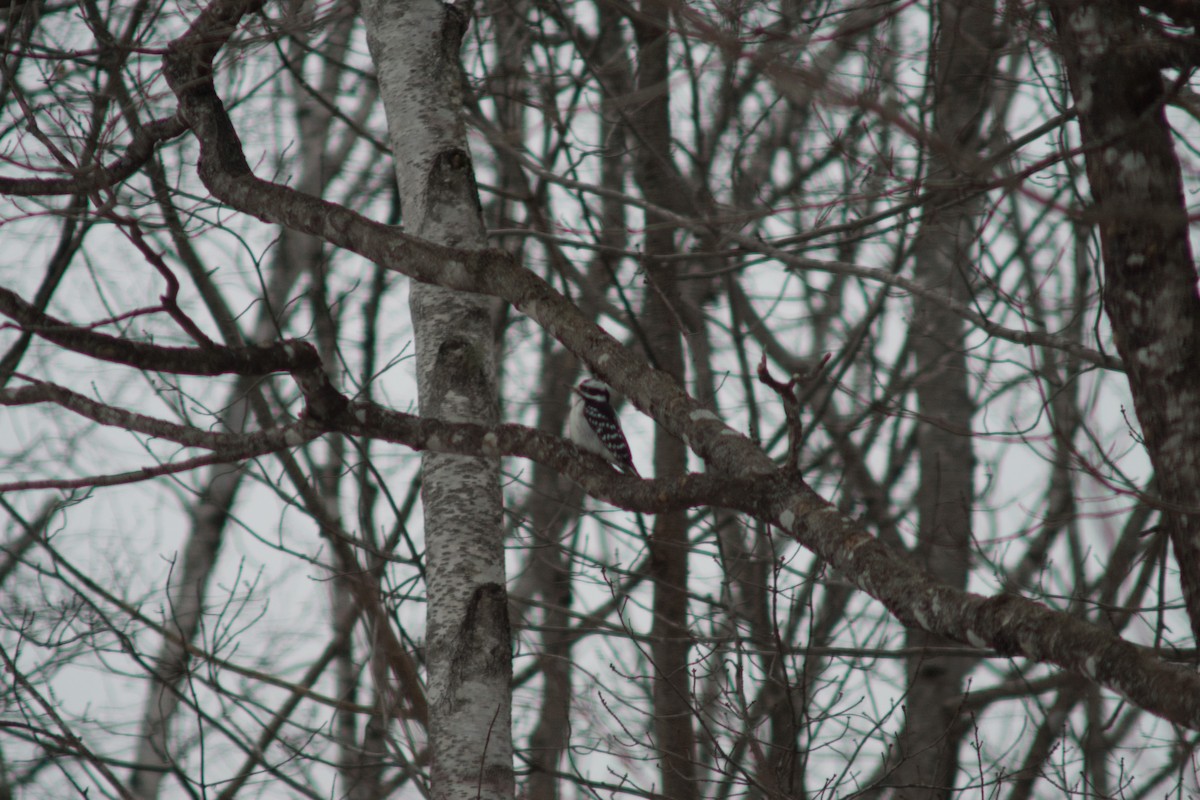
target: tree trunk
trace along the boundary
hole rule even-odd
[[[1140,25],[1137,5],[1109,0],[1058,1],[1050,4],[1076,108],[1104,264],[1104,304],[1118,351],[1124,362],[1143,439],[1155,471],[1165,508],[1163,514],[1175,551],[1185,604],[1194,637],[1200,639],[1200,514],[1196,514],[1196,488],[1200,483],[1200,307],[1179,162],[1163,107],[1173,90],[1160,73],[1160,54],[1148,44]]]
[[[511,733],[511,650],[505,575],[498,459],[465,457],[425,452],[422,459],[428,595],[427,652],[432,798],[512,798],[514,791]],[[436,243],[474,249],[487,246],[463,119],[459,49],[468,21],[458,8],[430,0],[396,3],[375,0],[364,4],[369,46],[378,72],[407,232]],[[499,422],[491,307],[485,299],[415,282],[410,286],[410,307],[414,324],[420,413],[427,418],[492,425]]]
[[[980,204],[963,200],[973,173],[970,165],[980,147],[980,122],[988,109],[996,56],[993,23],[995,12],[992,0],[943,0],[938,3],[932,80],[934,137],[929,150],[928,182],[933,187],[914,246],[915,278],[926,287],[962,303],[969,301],[973,264],[971,255]],[[916,373],[915,385],[919,417],[918,558],[940,582],[965,589],[970,566],[975,463],[971,423],[973,413],[963,319],[924,295],[915,301],[911,337]],[[892,767],[884,784],[895,787],[899,797],[950,798],[958,768],[959,710],[954,704],[972,662],[962,657],[935,657],[919,651],[924,647],[947,643],[923,631],[908,629],[906,645],[916,651],[907,663],[908,685],[904,728],[890,758]]]
[[[696,779],[696,738],[692,725],[693,711],[688,639],[688,530],[686,513],[682,509],[657,515],[650,543],[650,569],[654,584],[651,656],[653,673],[653,726],[664,796],[678,800],[699,797]],[[671,132],[668,84],[669,5],[659,0],[645,0],[632,18],[637,45],[636,91],[647,99],[633,115],[635,134],[635,176],[646,199],[668,209],[679,203],[681,184],[671,159]],[[663,216],[646,211],[645,262],[650,284],[642,320],[651,363],[684,384],[683,350],[679,322],[681,297],[673,264],[657,260],[674,252],[674,230]],[[687,464],[686,446],[660,426],[656,428],[654,476],[661,478],[684,474]]]

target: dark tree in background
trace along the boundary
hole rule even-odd
[[[28,0],[0,7],[0,510],[0,797],[411,798],[1185,797],[1200,791],[1194,753],[1200,718],[1196,639],[1200,626],[1200,300],[1189,235],[1198,184],[1197,9],[1189,2],[632,2],[47,2]],[[590,373],[612,384],[643,480],[624,476],[561,438],[573,386]]]

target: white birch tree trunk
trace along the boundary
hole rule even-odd
[[[511,652],[506,593],[498,459],[424,453],[422,495],[426,533],[428,599],[427,654],[432,798],[512,798],[514,791],[511,734]],[[460,9],[432,0],[389,3],[374,0],[364,4],[370,49],[376,65],[387,119],[406,232],[437,243],[472,249],[484,248],[486,240],[462,114],[459,48],[468,20]],[[499,421],[490,304],[486,299],[413,282],[410,290],[421,414],[426,417],[491,425]]]

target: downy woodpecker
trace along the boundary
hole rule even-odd
[[[612,463],[622,472],[641,477],[633,463],[629,446],[611,402],[611,392],[608,385],[595,378],[587,378],[575,388],[568,423],[568,436],[579,446],[601,456]]]

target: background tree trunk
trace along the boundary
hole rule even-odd
[[[996,8],[990,0],[943,0],[936,4],[935,36],[930,55],[933,126],[926,150],[928,195],[914,246],[914,277],[926,287],[961,304],[970,304],[978,268],[975,261],[981,219],[979,198],[968,195],[970,184],[982,178],[974,166],[983,147],[982,125],[990,110],[999,39],[995,24]],[[914,360],[919,474],[917,559],[944,584],[966,589],[974,547],[975,461],[972,417],[975,411],[965,324],[936,299],[928,295],[915,300],[910,335]],[[908,629],[905,640],[909,649],[904,727],[891,754],[883,785],[895,787],[895,796],[907,798],[950,798],[955,792],[962,738],[970,729],[961,722],[960,696],[971,659],[932,655],[930,646],[949,644],[924,631]]]
[[[1188,232],[1188,207],[1183,193],[1181,173],[1164,110],[1179,86],[1164,82],[1159,54],[1145,43],[1146,31],[1134,7],[1123,2],[1055,2],[1050,4],[1063,49],[1063,60],[1079,116],[1079,126],[1104,263],[1104,306],[1113,329],[1113,341],[1125,364],[1142,436],[1158,477],[1166,527],[1176,554],[1185,605],[1194,637],[1200,639],[1200,514],[1195,513],[1200,475],[1200,303],[1196,290],[1196,270]]]
[[[219,465],[210,470],[192,503],[189,533],[175,563],[165,611],[166,623],[181,641],[166,640],[154,660],[155,688],[149,695],[143,713],[140,741],[134,763],[154,768],[133,770],[129,787],[138,798],[151,800],[160,796],[162,781],[169,776],[174,762],[170,729],[182,699],[190,661],[183,644],[195,642],[202,629],[206,606],[212,604],[207,587],[219,560],[226,531],[245,474],[235,466]],[[246,334],[238,330],[220,295],[208,293],[209,312],[220,321],[225,344],[236,346],[245,341],[268,341],[287,323],[296,283],[306,277],[321,282],[326,256],[320,239],[283,228],[277,251],[269,266],[267,291],[259,313]],[[344,168],[344,156],[328,151],[332,116],[328,107],[297,88],[296,122],[300,142],[297,187],[314,196],[323,196],[331,180]],[[238,380],[222,404],[222,426],[233,433],[248,430],[254,418],[263,428],[274,425],[274,412],[255,379]],[[152,167],[151,176],[163,216],[172,221],[173,242],[198,278],[203,279],[204,269],[171,203],[170,188],[160,169]],[[351,20],[345,20],[332,37],[327,60],[323,61],[319,87],[328,95],[335,91],[345,66],[338,54],[344,54]],[[336,620],[345,620],[343,589],[335,585],[331,599]],[[289,55],[297,64],[303,63],[304,49],[298,42]]]
[[[653,687],[652,706],[654,740],[663,796],[685,800],[700,797],[697,779],[692,680],[689,656],[689,530],[686,513],[682,509],[656,516],[649,543],[650,573],[653,583],[651,642],[649,656]],[[631,121],[636,180],[644,196],[658,207],[675,209],[683,200],[685,188],[674,165],[669,86],[670,4],[661,0],[644,0],[630,19],[638,49],[634,81],[640,101]],[[677,252],[675,229],[664,215],[646,212],[645,267],[649,288],[641,318],[633,323],[642,331],[649,361],[684,387],[685,377],[681,321],[684,310],[682,292],[676,280],[677,265],[662,260]],[[659,426],[654,435],[654,475],[662,478],[686,473],[687,447],[677,438]]]

